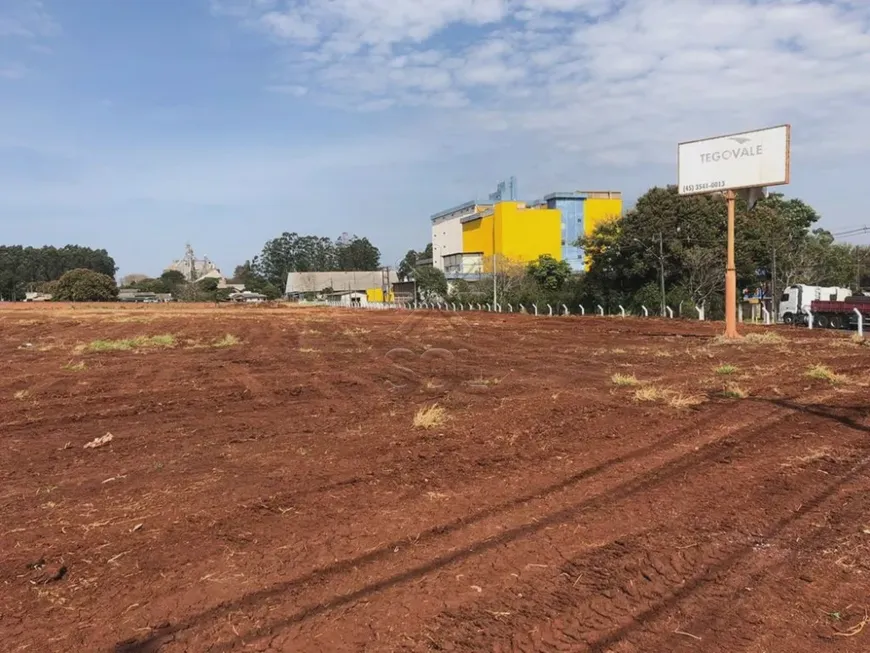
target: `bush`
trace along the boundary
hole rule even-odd
[[[53,299],[59,301],[82,302],[96,302],[117,301],[118,288],[114,278],[88,269],[75,269],[67,272],[57,281],[56,290]]]

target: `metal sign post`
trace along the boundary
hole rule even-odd
[[[737,331],[737,292],[735,254],[735,211],[736,191],[740,191],[750,209],[764,195],[766,186],[788,184],[790,175],[790,125],[781,126],[681,143],[678,146],[678,194],[685,195],[723,193],[727,207],[727,249],[725,279],[725,338],[732,339],[740,337]]]
[[[727,253],[725,287],[725,338],[738,338],[736,308],[737,289],[735,255],[735,203],[736,197],[733,189],[725,192],[727,207]]]

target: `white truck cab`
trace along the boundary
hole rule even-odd
[[[826,287],[798,284],[785,289],[780,299],[779,306],[779,320],[785,324],[792,324],[803,321],[804,317],[810,309],[812,301],[820,300],[831,301],[842,301],[854,294],[850,289],[839,287]]]

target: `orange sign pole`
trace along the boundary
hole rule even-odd
[[[729,339],[736,339],[740,337],[737,331],[737,309],[736,305],[737,295],[735,252],[735,193],[732,189],[724,193],[727,204],[727,259],[725,281],[725,329],[724,338]]]

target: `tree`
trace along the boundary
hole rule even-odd
[[[337,269],[343,271],[370,271],[380,269],[380,251],[366,238],[360,238],[354,235],[349,241],[336,246]]]
[[[84,302],[92,302],[115,301],[118,295],[118,289],[114,279],[106,275],[87,269],[75,269],[63,274],[57,283],[56,292],[53,298],[59,301]]]
[[[366,238],[354,237],[342,237],[337,243],[326,237],[302,235],[292,232],[285,232],[280,236],[267,242],[264,246],[262,252],[250,262],[251,272],[275,289],[284,289],[289,273],[295,272],[370,270],[378,270],[380,263],[380,251]]]
[[[243,284],[247,290],[265,295],[270,301],[278,298],[284,293],[278,288],[259,275],[255,267],[255,264],[250,261],[245,261],[245,263],[235,268],[232,283]],[[281,283],[281,289],[286,284],[286,278]]]
[[[406,281],[412,279],[415,268],[417,268],[421,261],[431,261],[433,255],[432,244],[428,243],[423,251],[409,250],[399,264],[397,272],[400,280]]]
[[[716,295],[724,292],[724,276],[721,269],[721,255],[712,249],[695,246],[685,249],[682,253],[682,262],[684,270],[684,278],[683,285],[689,298],[696,307],[703,307],[709,304]]]
[[[119,284],[120,288],[137,288],[137,284],[150,278],[144,274],[133,273],[124,276],[121,280]]]
[[[176,270],[166,270],[161,274],[160,279],[165,285],[168,290],[166,292],[175,292],[178,288],[187,284],[187,280],[184,275],[184,274]]]
[[[448,291],[448,287],[446,279],[442,271],[433,267],[419,267],[414,272],[414,276],[417,286],[417,292],[421,300],[426,301],[433,301],[446,298]]]
[[[528,264],[527,269],[527,273],[534,279],[538,286],[547,291],[557,291],[562,288],[572,272],[570,264],[566,261],[561,261],[557,260],[551,256],[546,254],[540,256],[537,260]]]

